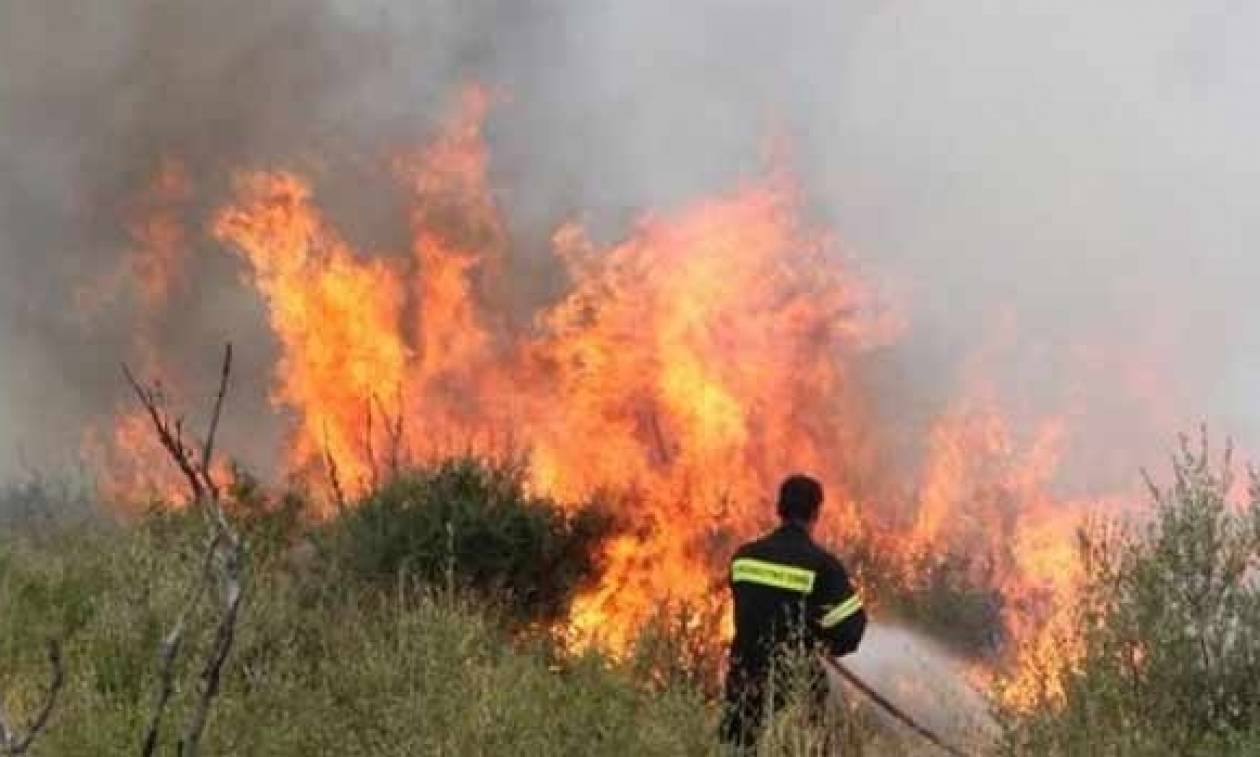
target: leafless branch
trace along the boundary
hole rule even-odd
[[[244,545],[234,532],[224,533],[224,540],[219,552],[222,559],[222,573],[224,608],[216,629],[214,645],[205,662],[201,676],[200,694],[186,722],[184,732],[179,744],[178,754],[182,757],[196,757],[211,707],[219,692],[223,667],[234,643],[235,629],[244,592],[242,581],[244,557]]]
[[[201,465],[202,475],[213,499],[217,500],[219,496],[219,491],[212,474],[212,459],[217,431],[229,382],[232,364],[233,350],[231,343],[227,343],[224,355],[219,386],[203,450]]]
[[[324,433],[324,450],[325,466],[333,496],[339,512],[344,512],[346,508],[346,500],[340,480],[339,469],[335,458],[332,454],[328,439],[326,427]]]
[[[0,712],[0,754],[9,755],[24,755],[38,736],[44,731],[49,721],[64,681],[64,672],[60,644],[55,640],[49,640],[48,645],[48,655],[50,667],[50,682],[43,702],[35,717],[24,733],[20,734],[12,730],[8,724],[8,718]]]
[[[148,415],[161,444],[183,474],[189,485],[194,501],[201,502],[204,496],[204,488],[196,466],[192,463],[191,452],[184,443],[182,437],[182,418],[172,418],[164,408],[164,401],[158,387],[147,387],[138,380],[124,362],[121,369]]]
[[[229,521],[220,500],[220,490],[212,474],[214,446],[230,379],[233,351],[229,343],[225,349],[219,385],[199,461],[182,438],[183,418],[173,419],[159,390],[142,385],[124,364],[124,373],[149,416],[162,445],[188,480],[195,502],[208,517],[212,533],[207,545],[200,571],[190,588],[187,600],[170,632],[164,637],[159,656],[159,687],[140,753],[146,757],[155,753],[160,738],[160,726],[174,689],[174,668],[183,644],[183,638],[190,619],[206,593],[214,585],[216,560],[220,567],[219,576],[225,601],[216,630],[214,645],[203,666],[200,691],[181,736],[178,753],[183,757],[196,757],[212,703],[219,693],[222,670],[232,646],[243,593],[242,577],[245,554],[244,543]]]
[[[405,450],[405,409],[402,388],[400,384],[396,389],[396,399],[397,409],[396,414],[391,415],[380,398],[374,395],[380,413],[385,423],[387,438],[389,444],[388,455],[390,474],[391,478],[396,478],[400,471],[403,457],[407,454]]]
[[[174,690],[174,665],[182,646],[183,638],[188,622],[210,584],[214,557],[219,545],[220,536],[217,532],[205,552],[201,571],[190,588],[182,610],[170,632],[163,639],[159,656],[159,689],[140,753],[146,757],[153,755],[157,747],[161,721]]]
[[[373,423],[373,401],[375,394],[369,396],[365,404],[365,421],[366,425],[365,436],[365,453],[367,458],[369,477],[369,491],[375,492],[379,487],[379,477],[373,439],[374,432]]]
[[[651,407],[646,411],[647,423],[660,465],[664,466],[669,464],[672,458],[667,440],[661,425],[659,416],[655,408]]]
[[[223,667],[234,643],[236,623],[243,595],[240,579],[241,567],[237,562],[242,555],[237,551],[230,554],[224,567],[225,581],[224,611],[216,630],[214,644],[201,673],[201,694],[187,722],[179,747],[180,757],[192,757],[197,754],[212,702],[220,690]]]

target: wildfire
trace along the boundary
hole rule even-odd
[[[153,435],[148,416],[141,410],[120,412],[113,425],[107,432],[96,428],[89,428],[83,441],[83,455],[92,465],[96,474],[97,485],[108,499],[133,508],[139,508],[158,502],[171,503],[180,502],[184,487],[176,472],[161,464],[149,465],[145,463],[161,463],[164,452]]]
[[[883,546],[905,559],[934,550],[993,555],[1008,628],[1023,642],[1035,642],[1073,590],[1072,528],[1086,503],[1060,501],[1049,494],[1067,431],[1063,419],[1046,418],[1030,439],[1016,438],[991,391],[976,388],[947,410],[924,437],[920,474],[907,481],[892,475],[867,361],[874,350],[896,343],[906,326],[898,311],[882,302],[829,234],[805,222],[796,183],[783,169],[669,213],[644,216],[621,240],[601,245],[577,224],[565,224],[553,234],[553,255],[568,279],[564,293],[522,320],[506,302],[511,244],[488,181],[489,154],[481,129],[493,97],[473,88],[430,146],[394,161],[394,176],[410,205],[411,250],[370,255],[347,242],[321,212],[312,184],[295,173],[260,171],[239,173],[230,199],[213,218],[212,235],[246,264],[243,279],[262,298],[279,348],[272,401],[293,417],[286,458],[290,472],[320,480],[334,467],[349,492],[371,486],[382,450],[399,441],[389,419],[410,430],[407,453],[418,460],[499,438],[510,438],[529,454],[531,485],[569,503],[609,487],[627,530],[609,545],[600,582],[578,599],[571,620],[575,633],[621,647],[662,604],[672,601],[704,605],[721,592],[725,562],[734,543],[770,525],[770,495],[784,474],[804,469],[822,477],[829,495],[827,537],[839,546],[875,522]],[[181,239],[159,223],[140,235],[162,248]],[[171,286],[170,279],[138,271],[147,291]]]
[[[168,156],[159,160],[143,188],[130,197],[124,208],[124,228],[129,244],[121,265],[75,293],[79,311],[88,319],[102,318],[105,308],[125,294],[137,303],[138,316],[134,319],[128,361],[140,374],[166,387],[178,384],[178,375],[168,367],[158,340],[162,312],[172,297],[186,287],[185,266],[190,236],[185,221],[186,207],[194,195],[194,186],[185,164]],[[107,429],[89,425],[82,441],[82,454],[92,465],[103,493],[110,499],[133,506],[154,501],[177,502],[184,485],[176,472],[164,464],[164,453],[150,431],[146,414],[127,402]]]
[[[326,459],[336,465],[351,482],[367,482],[365,404],[380,396],[391,396],[404,379],[408,350],[399,329],[403,295],[398,273],[382,261],[364,261],[329,228],[312,205],[310,188],[298,177],[287,174],[258,173],[240,177],[237,182],[238,204],[219,215],[213,233],[230,244],[251,264],[253,284],[268,303],[271,326],[282,344],[274,398],[277,403],[300,410],[288,457],[295,471],[314,472]]]
[[[126,224],[129,234],[135,243],[130,259],[130,267],[140,295],[148,306],[154,306],[166,302],[174,291],[184,284],[182,258],[187,248],[187,232],[181,214],[182,207],[193,195],[193,186],[185,166],[177,160],[166,158],[161,161],[151,180],[148,188],[137,198]]]

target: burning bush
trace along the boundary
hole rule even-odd
[[[611,521],[598,506],[589,503],[569,512],[550,499],[533,495],[526,491],[523,466],[464,457],[409,471],[369,494],[330,527],[337,555],[351,573],[369,580],[393,584],[402,573],[438,585],[453,582],[500,601],[518,618],[553,620],[563,615],[575,590],[593,574],[599,547],[611,530]]]
[[[1095,522],[1081,531],[1081,553],[1088,579],[1075,613],[1075,630],[1081,650],[1079,660],[1044,671],[1042,692],[1031,713],[1010,718],[1006,744],[1014,753],[1084,753],[1107,747],[1126,753],[1214,754],[1260,747],[1260,583],[1255,572],[1260,565],[1260,480],[1253,469],[1245,504],[1232,503],[1233,479],[1228,451],[1221,466],[1212,464],[1206,440],[1197,451],[1184,442],[1173,462],[1173,482],[1168,488],[1149,482],[1156,513],[1144,530],[1113,522]]]

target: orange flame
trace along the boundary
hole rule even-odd
[[[126,224],[129,233],[135,242],[130,259],[131,271],[139,293],[148,306],[154,307],[165,303],[179,286],[183,285],[183,257],[186,253],[187,234],[180,212],[181,206],[192,197],[192,182],[184,165],[176,160],[168,158],[161,161],[148,189],[138,199],[137,206]]]
[[[140,308],[131,335],[129,362],[145,380],[158,380],[169,386],[175,379],[158,344],[156,323],[173,296],[186,285],[185,266],[190,239],[183,216],[193,195],[193,182],[183,162],[167,156],[160,160],[144,188],[133,196],[127,204],[123,225],[130,242],[120,267],[75,294],[81,312],[94,318],[99,317],[104,306],[128,289]],[[106,498],[121,506],[157,501],[178,503],[184,485],[152,434],[147,415],[127,398],[106,430],[89,425],[81,442],[81,455],[98,471],[98,482]]]
[[[252,282],[268,302],[272,328],[281,340],[282,354],[274,400],[301,411],[288,460],[297,470],[316,470],[326,455],[335,461],[349,482],[366,482],[369,468],[364,455],[364,403],[378,393],[402,384],[408,352],[400,333],[402,291],[397,272],[381,261],[364,262],[327,226],[310,202],[310,189],[301,179],[289,174],[260,173],[241,176],[236,183],[240,203],[218,215],[213,231],[219,239],[230,242],[252,266]]]
[[[899,313],[883,304],[830,236],[803,221],[798,188],[783,169],[671,213],[643,217],[623,240],[601,246],[577,224],[565,224],[553,235],[553,252],[570,281],[563,296],[538,308],[528,323],[515,322],[502,294],[510,267],[508,234],[492,197],[482,125],[492,99],[484,89],[466,91],[460,109],[428,147],[393,163],[410,203],[411,255],[369,256],[346,242],[319,211],[310,184],[293,173],[263,172],[239,174],[233,199],[214,219],[212,232],[248,265],[247,283],[263,297],[280,353],[272,399],[294,418],[286,459],[292,471],[312,477],[334,462],[348,490],[371,486],[382,441],[371,414],[397,414],[417,436],[412,452],[422,458],[501,433],[528,445],[532,486],[570,502],[615,486],[618,514],[631,528],[608,546],[604,573],[573,607],[573,630],[619,649],[666,600],[706,604],[722,594],[723,564],[737,540],[750,537],[774,519],[768,498],[783,475],[803,469],[822,477],[829,496],[828,537],[842,541],[873,524],[910,570],[915,555],[950,549],[991,556],[1009,630],[1034,647],[1074,589],[1072,529],[1085,504],[1050,495],[1069,428],[1062,418],[1043,419],[1029,440],[1014,434],[994,393],[980,382],[938,419],[922,442],[925,458],[917,479],[899,482],[885,461],[890,442],[882,427],[866,363],[873,351],[896,342],[905,328]]]

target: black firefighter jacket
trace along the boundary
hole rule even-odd
[[[857,650],[868,620],[861,602],[839,560],[814,542],[802,527],[789,523],[757,540],[746,544],[735,553],[731,563],[730,581],[734,600],[735,633],[731,650],[731,668],[740,678],[756,680],[764,674],[774,651],[788,644],[822,645],[827,653],[838,657]]]

